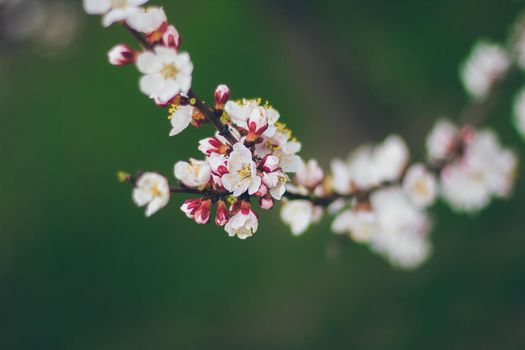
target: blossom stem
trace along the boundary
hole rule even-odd
[[[154,45],[148,42],[148,40],[141,34],[132,28],[126,23],[123,23],[124,28],[128,30],[128,31],[144,48],[145,49],[150,50],[150,51],[154,49]]]
[[[468,103],[462,111],[459,118],[459,125],[469,124],[474,126],[482,124],[490,114],[502,97],[502,91],[506,84],[514,73],[515,69],[510,68],[510,69],[492,88],[488,96],[480,102],[475,100]]]
[[[223,111],[218,109],[213,108],[208,105],[202,100],[198,98],[192,90],[190,90],[188,94],[190,102],[193,98],[195,103],[192,103],[206,118],[218,131],[221,136],[222,136],[232,145],[239,142],[231,132],[228,126],[224,124],[221,120],[221,118]],[[142,34],[131,28],[128,24],[124,23],[123,25],[138,42],[146,49],[150,51],[154,49],[154,45],[149,42]]]
[[[218,131],[220,135],[224,137],[232,146],[239,141],[236,138],[231,132],[228,126],[221,121],[221,118],[223,111],[218,109],[212,108],[203,101],[196,96],[194,92],[191,89],[188,94],[190,101],[194,99],[194,105],[206,118]]]

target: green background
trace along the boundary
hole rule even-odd
[[[102,29],[98,18],[83,16],[83,30],[71,49],[59,59],[49,60],[31,46],[2,46],[0,94],[0,349],[331,349],[525,349],[525,241],[524,228],[525,186],[522,176],[510,201],[499,201],[477,216],[458,216],[442,203],[432,210],[434,252],[429,262],[414,272],[397,271],[367,249],[331,235],[327,219],[297,239],[278,219],[278,211],[261,214],[260,228],[255,237],[246,241],[229,238],[219,227],[193,225],[178,209],[183,198],[173,197],[169,206],[148,220],[131,201],[130,187],[116,183],[116,170],[157,170],[171,177],[175,161],[197,155],[197,141],[212,131],[208,127],[170,139],[166,111],[159,109],[137,90],[138,72],[132,67],[119,69],[106,64],[106,51],[117,42],[133,42],[122,28]],[[424,136],[438,116],[456,117],[467,99],[457,78],[458,66],[478,36],[502,41],[523,2],[496,0],[388,1],[299,1],[191,0],[160,2],[183,36],[183,48],[191,53],[195,67],[193,89],[209,100],[217,83],[228,83],[234,97],[261,97],[269,99],[303,143],[303,156],[318,158],[323,165],[361,143],[376,141],[394,131],[405,137],[417,160],[423,153]],[[504,143],[524,154],[525,148],[509,122],[512,96],[510,89],[487,123],[498,129]],[[523,82],[520,76],[511,85],[514,90]]]

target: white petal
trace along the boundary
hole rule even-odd
[[[222,182],[225,189],[231,192],[233,191],[236,184],[239,180],[239,175],[230,173],[231,174],[226,174],[223,176],[222,177]]]
[[[162,8],[156,7],[149,7],[151,8],[143,9],[137,11],[127,19],[127,23],[128,23],[130,27],[140,32],[149,33],[154,31],[159,28],[161,24],[167,20],[166,16]]]
[[[154,200],[150,202],[146,209],[146,212],[145,214],[148,218],[159,210],[165,205],[162,204],[164,204],[161,198],[155,198]]]
[[[137,11],[136,8],[125,8],[121,9],[114,9],[105,14],[102,19],[102,23],[106,28],[114,23],[119,22],[125,20],[136,11]]]
[[[148,2],[148,0],[127,0],[127,1],[129,5],[137,7],[142,5]]]
[[[248,189],[248,193],[251,195],[257,192],[261,184],[261,179],[259,176],[255,176],[252,180],[250,184]]]
[[[175,112],[172,116],[171,121],[172,129],[169,135],[172,136],[176,135],[188,127],[192,119],[193,109],[190,105],[189,109],[188,111],[188,106],[184,106]]]
[[[152,197],[150,192],[139,188],[134,188],[132,196],[133,200],[137,206],[141,207],[145,205],[151,201]]]
[[[163,86],[164,82],[163,78],[157,74],[151,74],[142,77],[140,81],[140,89],[142,92],[150,97],[157,97]]]
[[[161,89],[160,94],[158,97],[160,101],[165,103],[169,101],[174,97],[181,91],[179,83],[175,80],[164,80],[162,90]]]
[[[140,72],[144,74],[150,74],[159,72],[162,67],[162,63],[158,57],[154,53],[147,51],[138,56],[137,61],[137,67]]]
[[[86,12],[86,13],[94,15],[99,14],[103,14],[110,10],[111,8],[111,1],[109,0],[83,0],[83,5]]]
[[[241,195],[247,191],[250,184],[250,182],[248,179],[244,179],[236,184],[235,187],[233,194],[233,196],[237,197]]]

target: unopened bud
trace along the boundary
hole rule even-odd
[[[210,219],[211,209],[211,200],[207,199],[209,200],[203,200],[200,206],[196,211],[194,215],[194,219],[197,224],[206,224],[208,223]]]
[[[276,171],[279,167],[279,162],[280,164],[279,158],[275,157],[277,156],[267,155],[261,162],[261,164],[262,170],[268,173]]]
[[[273,208],[274,204],[274,200],[269,196],[265,196],[267,197],[262,197],[260,201],[260,207],[265,210],[269,210]]]
[[[254,192],[254,196],[258,197],[262,197],[266,195],[268,192],[268,187],[265,185],[261,183],[260,187],[259,188],[255,194]]]
[[[108,53],[108,59],[110,63],[115,66],[124,66],[128,64],[134,63],[135,59],[135,51],[128,46],[124,44],[120,44],[113,47]]]
[[[185,213],[188,218],[193,219],[197,210],[201,207],[202,199],[190,199],[185,201],[183,205],[181,206],[181,210]]]
[[[178,32],[176,28],[171,25],[167,27],[162,36],[162,42],[164,46],[174,48],[178,50],[181,44],[181,37]]]
[[[123,171],[119,171],[117,174],[118,181],[124,183],[122,182],[126,182],[130,181],[131,177],[132,176],[128,173]]]
[[[215,93],[215,108],[219,109],[223,109],[225,104],[229,100],[230,96],[230,90],[227,85],[221,84],[216,88]]]
[[[220,200],[217,204],[215,223],[219,226],[224,226],[229,220],[229,213],[227,209],[226,205],[224,201]]]

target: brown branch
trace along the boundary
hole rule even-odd
[[[195,102],[194,105],[206,118],[218,131],[220,135],[224,137],[232,146],[239,141],[236,138],[231,132],[228,126],[221,121],[221,118],[223,111],[218,109],[212,108],[203,101],[198,98],[191,89],[188,94],[190,102],[193,98]]]
[[[143,48],[151,51],[154,49],[154,45],[151,44],[143,35],[132,28],[126,23],[123,23],[124,28],[128,30],[128,31],[143,47]]]
[[[507,83],[516,71],[516,67],[509,67],[508,71],[497,81],[495,82],[486,98],[480,101],[472,100],[468,103],[462,111],[458,120],[458,125],[463,125],[467,124],[475,126],[480,125],[486,120],[499,102],[503,96],[503,91],[505,88]]]
[[[511,69],[493,86],[488,97],[480,102],[471,100],[460,113],[459,124],[467,124],[476,125],[482,123],[494,108],[501,97],[501,91],[505,83],[514,70]],[[287,192],[283,196],[290,200],[306,200],[311,202],[315,205],[326,207],[338,200],[342,199],[347,200],[355,198],[359,200],[368,200],[371,194],[379,190],[392,186],[400,185],[404,180],[406,173],[406,169],[397,180],[384,182],[366,189],[357,190],[348,194],[339,194],[334,192],[325,196],[319,197],[312,194],[305,195]],[[198,97],[191,89],[188,93],[188,101],[204,115],[208,122],[210,122],[227,141],[232,145],[238,142],[236,138],[232,133],[228,125],[221,121],[222,110],[211,107]],[[446,159],[438,161],[429,161],[424,164],[427,170],[438,176],[445,167],[458,159],[463,154],[464,148],[462,141],[458,139],[456,146],[450,156]],[[205,189],[201,190],[184,187],[174,187],[170,186],[170,192],[175,193],[201,195],[216,200],[230,195],[230,193],[224,190]],[[147,50],[153,50],[154,46],[140,33],[136,31],[124,23],[123,25],[140,44]],[[137,177],[128,176],[124,181],[128,182],[134,185],[140,173]],[[249,200],[249,195],[245,197]]]

